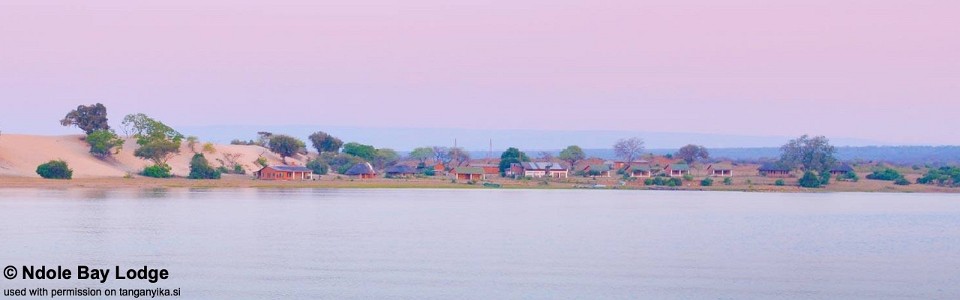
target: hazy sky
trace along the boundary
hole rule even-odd
[[[0,131],[30,133],[76,133],[75,129],[60,128],[56,121],[77,104],[103,102],[117,121],[126,113],[143,112],[176,126],[231,124],[305,124],[378,127],[592,129],[792,136],[806,133],[907,143],[960,144],[960,1],[808,0],[785,1],[769,0],[460,1],[439,0],[351,1],[74,1],[0,0]]]

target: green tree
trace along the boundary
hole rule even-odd
[[[343,144],[343,148],[342,152],[348,154],[358,157],[366,161],[370,162],[374,160],[377,154],[376,148],[370,145],[361,144],[354,142]]]
[[[709,152],[704,146],[698,145],[689,144],[680,148],[674,156],[683,160],[690,164],[696,161],[700,161],[709,159]]]
[[[343,141],[333,136],[321,131],[317,131],[309,136],[309,140],[311,141],[313,147],[321,154],[325,152],[338,152],[343,145]]]
[[[529,162],[530,158],[523,152],[516,148],[511,147],[504,151],[501,155],[501,160],[499,164],[499,170],[502,175],[506,170],[510,168],[511,164],[525,162]]]
[[[194,136],[187,136],[186,139],[187,147],[194,153],[198,153],[196,147],[199,141],[198,137]]]
[[[817,188],[821,187],[823,183],[820,177],[813,171],[808,170],[804,172],[804,175],[800,178],[799,183],[800,187],[811,188]]]
[[[124,141],[113,132],[109,130],[97,130],[92,132],[86,137],[86,141],[90,147],[90,153],[95,156],[101,158],[107,157],[114,153],[112,149],[116,148],[121,149]]]
[[[468,152],[462,148],[458,147],[451,147],[448,152],[448,156],[451,162],[456,161],[456,167],[462,166],[462,165],[470,160],[470,156]]]
[[[109,130],[106,107],[102,103],[97,103],[92,105],[80,105],[76,109],[69,112],[66,115],[60,122],[62,126],[76,126],[88,134],[98,130]]]
[[[35,169],[37,174],[46,179],[72,179],[73,170],[69,168],[68,164],[62,160],[52,160],[48,162],[40,165]]]
[[[190,172],[188,178],[193,179],[221,179],[221,172],[217,170],[210,165],[208,161],[202,153],[196,153],[192,158],[190,164]]]
[[[422,164],[425,164],[427,160],[434,157],[434,153],[432,148],[428,147],[417,147],[409,154],[409,158],[417,160]]]
[[[821,174],[826,173],[836,164],[836,160],[835,156],[836,150],[834,146],[830,145],[829,140],[823,136],[811,137],[804,135],[799,138],[792,140],[781,147],[781,156],[780,161],[784,164],[791,167],[800,167],[806,171],[815,171]]]
[[[399,160],[399,155],[394,150],[387,148],[376,149],[376,153],[372,162],[375,168],[379,169],[383,169],[389,166],[395,165]]]
[[[134,135],[140,147],[134,152],[135,156],[153,161],[158,166],[166,166],[166,161],[173,155],[179,153],[181,144],[184,136],[175,130],[163,123],[153,119],[143,114],[133,114],[125,117],[123,123]]]
[[[327,175],[330,166],[319,157],[309,161],[306,165],[306,167],[312,170],[314,174],[321,175]]]
[[[280,134],[282,135],[271,135],[269,139],[268,146],[271,152],[273,152],[281,156],[283,164],[286,164],[286,158],[297,154],[303,148],[305,148],[305,143],[302,141],[291,136]]]
[[[570,164],[570,167],[573,168],[575,167],[577,163],[585,159],[586,157],[585,153],[580,147],[575,145],[572,145],[567,147],[559,153],[559,158],[564,161]]]

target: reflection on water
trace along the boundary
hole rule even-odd
[[[171,279],[155,287],[182,287],[187,298],[520,298],[683,298],[687,299],[748,298],[863,298],[959,298],[960,288],[960,196],[941,194],[777,194],[713,192],[530,190],[175,189],[125,190],[65,189],[0,189],[0,264],[148,266],[170,269]],[[131,282],[107,282],[108,287],[145,287]]]

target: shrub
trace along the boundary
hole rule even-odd
[[[241,175],[246,174],[246,171],[242,165],[238,164],[234,165],[233,173],[235,174],[239,174]]]
[[[86,137],[86,141],[90,147],[90,153],[95,156],[102,158],[110,156],[113,152],[112,149],[116,147],[122,147],[124,140],[118,137],[114,132],[107,130],[97,130],[92,132]]]
[[[211,154],[215,154],[217,151],[213,143],[208,142],[203,145],[202,152]]]
[[[732,185],[733,183],[733,181],[731,177],[726,177],[725,179],[724,177],[723,184],[726,185]]]
[[[713,179],[712,179],[708,177],[708,178],[703,179],[701,182],[701,186],[712,186],[713,182]]]
[[[171,172],[170,174],[171,168],[167,165],[158,165],[154,164],[156,165],[149,166],[144,169],[142,173],[143,176],[155,178],[167,178],[171,177]]]
[[[821,186],[822,185],[828,185],[830,180],[831,174],[828,172],[822,172],[819,177]]]
[[[690,174],[686,174],[682,177],[684,181],[692,181],[694,180],[694,176]]]
[[[423,174],[423,175],[430,176],[435,176],[436,174],[435,170],[431,169],[424,169]]]
[[[876,170],[866,176],[867,179],[893,181],[899,178],[903,177],[899,172],[893,169],[889,168],[885,168],[881,170]]]
[[[818,188],[822,186],[822,179],[818,177],[816,173],[812,171],[806,171],[799,181],[799,186],[807,188]]]
[[[265,157],[261,156],[254,162],[257,164],[263,167],[267,167],[268,165],[268,161]]]
[[[73,170],[69,168],[68,164],[62,160],[52,160],[48,162],[40,165],[35,169],[37,174],[46,179],[72,179]]]
[[[328,165],[318,158],[317,159],[311,160],[306,164],[306,167],[310,169],[315,173],[313,174],[321,175],[325,175],[328,173],[329,169],[329,165]]]
[[[917,183],[922,184],[932,184],[945,185],[960,186],[960,167],[950,167],[946,166],[935,169],[931,169],[922,177],[917,179]]]
[[[783,179],[779,179],[775,181],[774,185],[777,186],[784,186],[785,184],[784,180]]]
[[[668,186],[682,186],[682,182],[680,178],[667,178],[658,176],[653,178],[648,178],[643,181],[645,185]]]
[[[904,178],[901,177],[901,178],[896,179],[893,184],[905,186],[910,184],[910,182]]]
[[[839,181],[848,181],[857,182],[859,179],[858,175],[854,172],[847,172],[837,177],[838,182]]]
[[[217,170],[210,166],[208,161],[202,153],[198,153],[193,156],[190,163],[190,172],[187,178],[194,179],[221,179],[221,172]]]

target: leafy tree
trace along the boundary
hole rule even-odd
[[[198,137],[194,136],[188,136],[186,139],[187,147],[194,153],[198,153],[196,149],[199,140]]]
[[[69,168],[68,164],[62,160],[52,160],[48,162],[40,165],[35,169],[37,174],[46,179],[72,179],[73,170]]]
[[[217,152],[216,148],[213,143],[208,142],[204,144],[202,148],[202,152],[210,154],[214,154]]]
[[[781,155],[780,162],[791,167],[800,167],[806,171],[815,171],[821,174],[828,173],[830,169],[835,165],[837,160],[835,157],[836,150],[834,146],[830,145],[829,140],[823,136],[811,137],[804,135],[796,139],[792,140],[781,147]]]
[[[86,137],[86,141],[90,147],[90,153],[97,157],[102,158],[110,156],[113,152],[113,148],[121,148],[125,140],[122,139],[113,132],[109,130],[97,130],[92,132]]]
[[[799,183],[800,187],[811,188],[818,188],[822,186],[822,182],[819,176],[813,171],[804,171],[804,175],[800,178]]]
[[[921,178],[917,179],[917,183],[922,184],[935,184],[943,186],[960,186],[960,167],[945,166],[937,169],[928,170]]]
[[[409,158],[417,160],[422,164],[425,164],[427,160],[434,157],[434,153],[432,148],[428,147],[417,147],[409,154]]]
[[[617,141],[614,145],[614,152],[616,156],[624,161],[629,163],[634,161],[641,156],[644,150],[644,142],[641,138],[632,137],[634,138],[621,139]]]
[[[309,136],[309,140],[311,141],[313,147],[321,154],[325,152],[338,152],[343,145],[343,141],[322,131],[317,131]]]
[[[432,149],[434,153],[434,157],[435,161],[444,165],[444,166],[448,166],[451,160],[449,154],[449,150],[447,147],[439,146],[433,146]]]
[[[285,135],[271,135],[269,139],[268,146],[271,152],[273,152],[281,156],[283,163],[286,164],[286,157],[290,157],[298,153],[305,146],[304,142],[291,136]]]
[[[346,172],[350,168],[358,163],[364,162],[363,159],[347,153],[338,153],[326,152],[321,155],[318,159],[330,166],[330,170],[336,170],[337,173],[342,174]]]
[[[399,155],[394,150],[387,148],[376,149],[376,153],[372,162],[375,168],[379,169],[383,169],[389,166],[396,164],[399,160]]]
[[[368,162],[373,161],[376,157],[377,153],[377,149],[371,145],[367,145],[361,144],[354,142],[343,144],[343,148],[342,152],[348,154],[358,157]]]
[[[221,172],[211,167],[208,161],[202,153],[196,153],[192,158],[190,164],[190,172],[188,178],[193,179],[221,179]]]
[[[513,163],[529,162],[530,158],[523,152],[516,148],[511,147],[504,151],[501,155],[501,160],[499,164],[499,171],[503,174]]]
[[[704,146],[698,145],[689,144],[680,148],[678,152],[673,156],[683,160],[690,164],[696,161],[700,161],[709,159],[709,152]]]
[[[82,130],[88,135],[93,132],[99,130],[109,130],[106,107],[102,103],[97,103],[92,105],[80,105],[76,109],[69,112],[66,115],[60,122],[62,126],[76,126]]]
[[[314,174],[321,175],[326,175],[330,167],[328,164],[318,157],[318,158],[309,161],[306,165],[306,167],[312,170]]]
[[[874,170],[873,173],[867,175],[866,177],[867,179],[876,180],[894,181],[898,179],[904,177],[898,171],[890,168],[885,168],[878,170]]]
[[[261,131],[257,133],[258,137],[256,143],[257,144],[263,147],[268,147],[269,143],[270,140],[273,135],[273,133],[264,131]]]
[[[580,147],[575,145],[571,145],[566,148],[559,153],[559,158],[564,161],[570,164],[571,168],[575,167],[577,163],[585,159],[586,157],[585,153]]]
[[[163,123],[153,119],[143,114],[134,114],[125,117],[123,123],[134,135],[140,147],[134,152],[135,156],[153,161],[158,166],[165,166],[168,159],[174,154],[179,153],[181,144],[184,136],[175,130]]]

